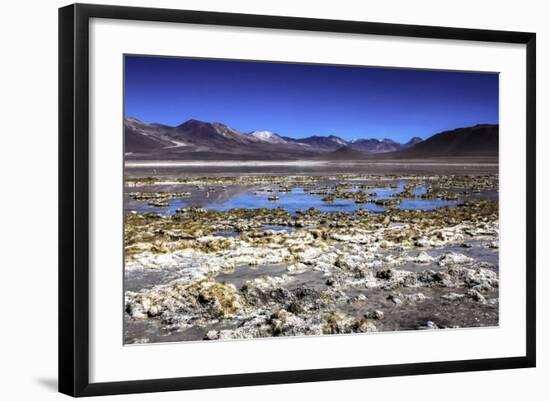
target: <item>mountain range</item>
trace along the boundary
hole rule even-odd
[[[498,125],[480,125],[443,132],[424,140],[415,136],[405,143],[401,143],[388,139],[361,138],[349,142],[335,135],[323,136],[311,136],[299,139],[282,136],[270,131],[240,132],[221,123],[212,123],[192,119],[174,127],[153,123],[149,124],[133,118],[126,118],[124,122],[125,144],[125,155],[127,159],[142,160],[278,160],[321,159],[334,160],[380,158],[414,158],[435,156],[494,155],[498,154]]]

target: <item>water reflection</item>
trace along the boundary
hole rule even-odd
[[[252,188],[241,187],[238,191],[233,190],[225,196],[208,197],[204,196],[195,196],[191,199],[172,199],[168,201],[168,207],[162,208],[151,206],[144,202],[131,200],[128,196],[125,205],[126,211],[149,212],[156,212],[166,215],[170,215],[180,208],[191,206],[198,206],[217,211],[226,211],[236,208],[250,209],[259,208],[271,209],[281,207],[293,214],[313,207],[323,212],[354,212],[360,209],[364,209],[373,212],[383,212],[385,208],[374,203],[367,203],[357,204],[353,199],[336,199],[332,202],[323,201],[324,195],[307,193],[302,187],[293,188],[290,192],[259,192]],[[403,199],[401,203],[397,208],[406,209],[431,210],[438,207],[449,206],[456,206],[460,200],[452,201],[437,199],[418,199]],[[398,182],[395,188],[384,187],[365,190],[366,193],[377,193],[372,199],[388,199],[403,190],[404,182]],[[413,194],[418,195],[426,192],[426,188],[416,188]],[[278,196],[278,200],[269,200],[274,195]]]

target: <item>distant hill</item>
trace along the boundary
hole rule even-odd
[[[294,142],[307,145],[311,148],[321,151],[330,151],[335,150],[343,146],[348,145],[348,142],[341,138],[337,136],[333,135],[327,136],[312,136],[304,138],[298,139],[294,139]]]
[[[391,155],[396,157],[403,158],[437,157],[448,156],[498,156],[499,136],[499,126],[490,124],[483,124],[470,127],[460,128],[436,134],[427,139],[412,146],[407,149],[397,152]]]
[[[354,149],[349,146],[343,146],[338,149],[332,152],[323,154],[324,155],[319,156],[320,159],[325,160],[343,161],[350,160],[361,160],[365,159],[365,153],[359,151]]]
[[[404,145],[403,143],[403,148],[409,148],[423,141],[422,138],[418,137],[414,137],[406,143]]]
[[[404,145],[390,139],[385,138],[381,140],[377,139],[358,139],[350,143],[350,147],[356,150],[360,151],[364,153],[381,153],[397,151],[404,149]]]

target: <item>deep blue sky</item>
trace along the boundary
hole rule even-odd
[[[297,138],[313,135],[336,135],[349,140],[356,138],[390,138],[403,142],[414,136],[425,138],[443,130],[483,123],[498,123],[498,74],[335,66],[154,57],[125,56],[125,115],[150,123],[154,122],[174,126],[192,118],[212,122],[221,122],[241,131],[268,130],[283,135]]]

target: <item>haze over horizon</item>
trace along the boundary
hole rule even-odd
[[[269,130],[283,136],[299,138],[315,135],[336,135],[348,141],[359,138],[389,138],[398,142],[405,142],[416,136],[424,139],[440,131],[480,124],[498,124],[498,74],[363,67],[195,59],[164,57],[125,56],[125,117],[136,118],[144,122],[176,126],[190,119],[223,123],[242,132]]]

